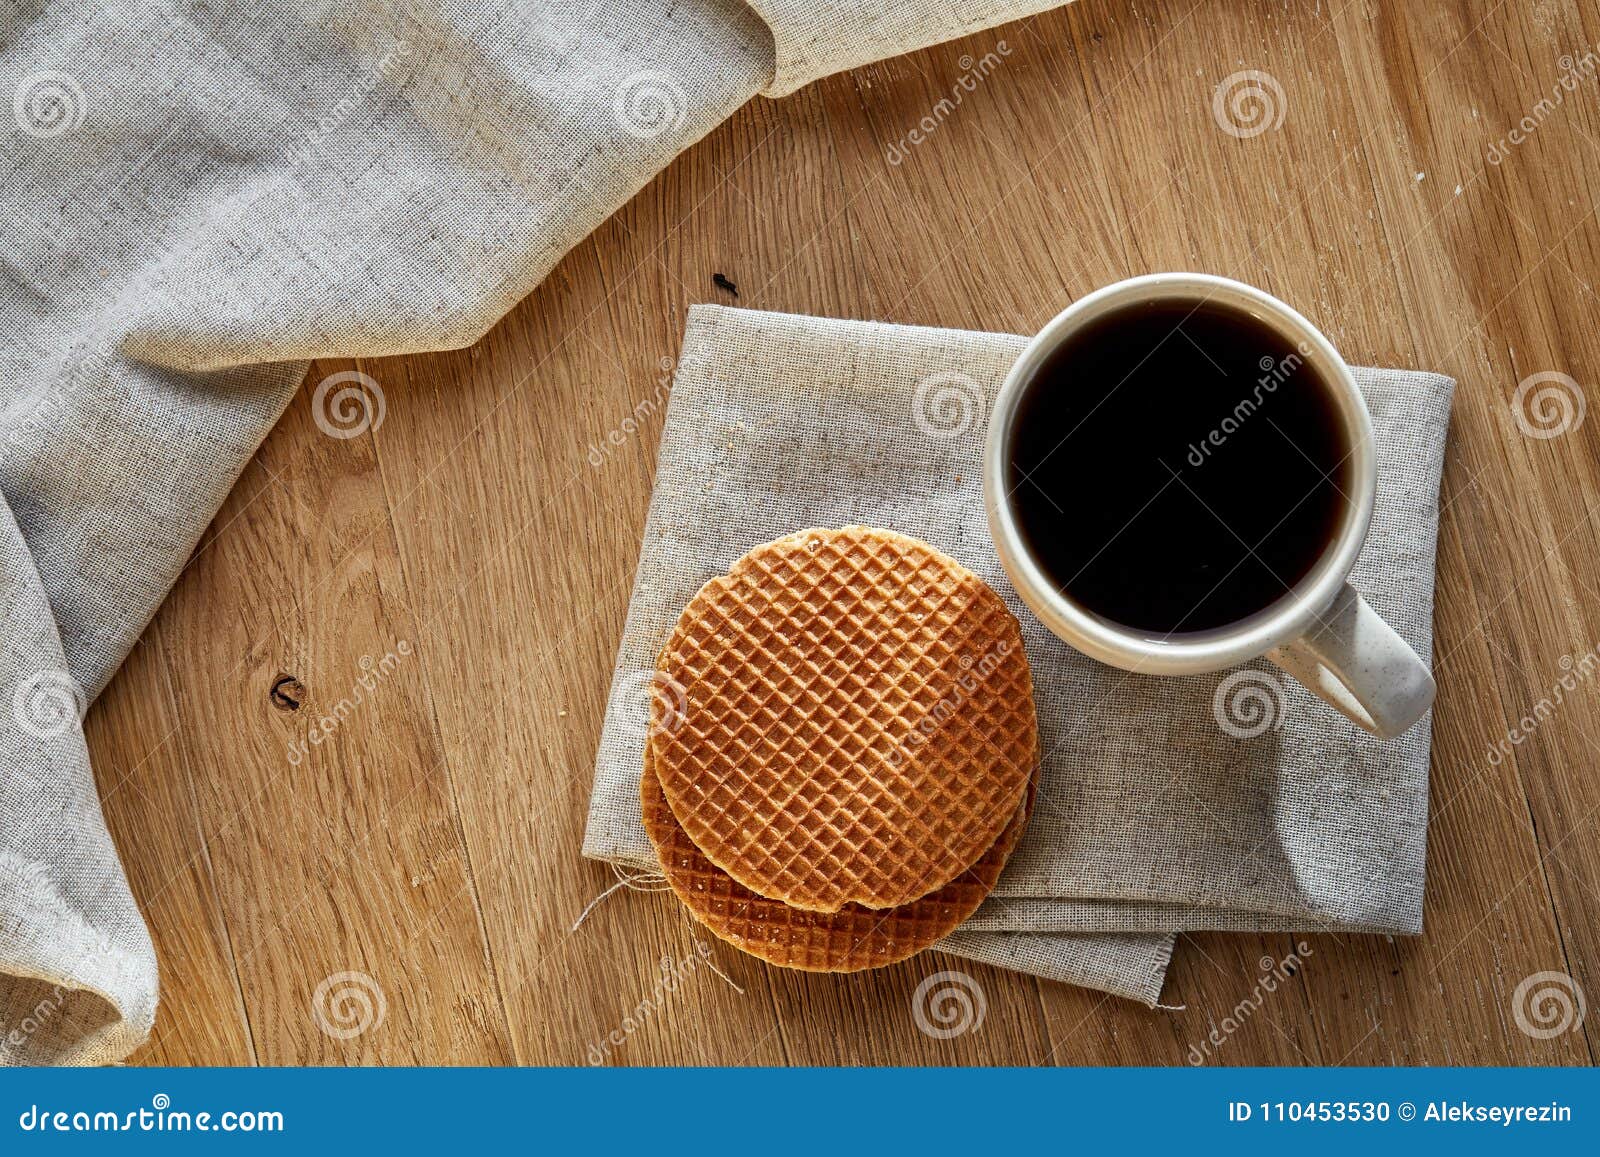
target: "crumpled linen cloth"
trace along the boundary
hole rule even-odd
[[[941,946],[953,953],[1155,1004],[1178,930],[1421,932],[1432,715],[1394,741],[1368,736],[1263,659],[1230,673],[1179,678],[1134,675],[1093,661],[1051,635],[1016,596],[994,551],[986,524],[980,469],[987,412],[1025,337],[801,317],[698,305],[691,309],[669,403],[645,535],[600,747],[585,843],[586,855],[648,871],[659,869],[640,817],[639,785],[654,661],[692,594],[754,545],[812,526],[875,525],[913,535],[945,551],[987,581],[1017,614],[1032,668],[1043,760],[1037,803],[1028,830],[989,901]],[[1425,660],[1430,662],[1439,487],[1453,381],[1437,374],[1357,368],[1354,372],[1371,411],[1379,456],[1379,486],[1371,532],[1351,581]]]
[[[157,1006],[156,958],[104,824],[81,732],[81,717],[142,632],[246,462],[303,379],[309,359],[465,347],[545,277],[557,260],[679,153],[756,94],[783,95],[820,76],[1054,7],[1062,0],[548,0],[538,4],[329,0],[0,1],[0,114],[8,146],[0,174],[0,264],[0,913],[0,1063],[115,1062],[148,1036]]]

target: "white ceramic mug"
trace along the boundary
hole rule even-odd
[[[1415,652],[1345,581],[1366,540],[1374,505],[1377,469],[1370,417],[1351,372],[1329,341],[1303,315],[1265,292],[1235,281],[1210,275],[1175,273],[1132,278],[1091,293],[1058,315],[1028,344],[1003,383],[991,413],[983,465],[985,498],[991,532],[1000,560],[1023,600],[1054,634],[1091,657],[1134,672],[1179,675],[1219,671],[1264,655],[1365,730],[1387,739],[1408,730],[1429,709],[1435,694],[1435,680]],[[1308,574],[1274,603],[1238,623],[1202,632],[1162,636],[1117,624],[1076,603],[1041,569],[1019,532],[1007,478],[1018,406],[1027,385],[1046,358],[1086,324],[1125,307],[1162,300],[1212,303],[1242,311],[1270,327],[1303,352],[1315,379],[1329,388],[1350,454],[1346,503],[1337,533]]]

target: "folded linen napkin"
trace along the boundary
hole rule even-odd
[[[1431,719],[1388,743],[1367,736],[1264,661],[1227,674],[1175,679],[1134,675],[1091,661],[1048,633],[1013,592],[988,539],[979,469],[988,405],[1027,338],[844,321],[697,306],[691,311],[665,424],[652,502],[598,756],[584,854],[648,870],[656,861],[638,813],[649,670],[683,606],[702,584],[755,544],[810,526],[879,525],[922,538],[960,560],[997,590],[1019,617],[1033,670],[1044,760],[1038,804],[1027,834],[988,903],[941,947],[960,955],[1155,1003],[1177,931],[1202,929],[1421,932]],[[1437,374],[1356,369],[1373,418],[1381,465],[1371,537],[1351,579],[1424,660],[1429,661],[1439,483],[1453,381]]]

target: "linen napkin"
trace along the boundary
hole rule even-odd
[[[965,564],[998,591],[1020,620],[1034,676],[1043,760],[1039,800],[1030,827],[990,900],[942,946],[956,954],[1155,1003],[1177,931],[1202,929],[1421,932],[1431,717],[1393,741],[1381,742],[1360,731],[1264,660],[1230,673],[1176,679],[1135,675],[1091,661],[1053,636],[1020,604],[988,537],[979,472],[987,411],[1024,337],[831,320],[696,305],[691,311],[669,404],[643,545],[599,750],[584,853],[648,870],[657,864],[638,812],[649,672],[681,609],[699,587],[754,545],[810,526],[877,525],[923,538]],[[1355,370],[1372,415],[1379,455],[1379,490],[1370,537],[1351,579],[1381,615],[1429,662],[1439,484],[1453,381],[1430,372]]]

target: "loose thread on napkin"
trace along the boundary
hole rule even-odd
[[[737,992],[741,996],[746,995],[746,991],[726,974],[707,956],[704,961],[707,967]]]
[[[596,897],[584,908],[569,931],[575,933],[599,905],[619,890],[625,889],[641,892],[659,892],[669,890],[670,886],[664,876],[658,872],[647,871],[630,868],[618,863],[611,863],[611,867],[618,880]]]
[[[604,901],[622,889],[643,893],[657,893],[671,890],[666,877],[659,872],[637,869],[614,862],[610,865],[618,880],[588,903],[570,929],[576,933],[594,910]],[[701,957],[706,967],[743,997],[747,992],[716,965],[707,952],[700,952]],[[692,939],[694,939],[695,925],[684,909],[685,920],[689,925]]]

